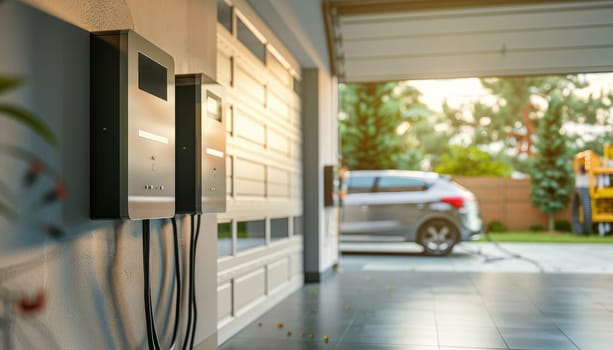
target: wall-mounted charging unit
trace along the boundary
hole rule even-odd
[[[334,165],[325,165],[324,168],[324,207],[331,207],[339,205],[339,197],[340,185],[338,173],[338,166]]]
[[[176,150],[177,192],[176,213],[214,213],[225,212],[226,208],[226,129],[223,102],[223,87],[204,74],[186,74],[176,76],[176,112],[177,126],[176,133],[177,145]]]
[[[112,218],[138,219],[172,217],[175,211],[175,106],[174,61],[171,56],[131,30],[92,33],[90,42],[91,86],[91,151],[91,215],[93,219]]]

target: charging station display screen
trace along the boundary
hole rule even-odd
[[[221,110],[222,106],[221,102],[221,98],[218,97],[208,92],[207,96],[206,107],[207,111],[207,115],[208,117],[217,121],[220,122],[222,121],[222,112]]]
[[[154,61],[141,53],[138,53],[138,88],[160,98],[167,101],[167,69],[163,66]]]

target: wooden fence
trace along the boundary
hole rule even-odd
[[[479,202],[482,214],[483,220],[485,224],[495,220],[500,221],[505,224],[508,229],[513,230],[525,230],[534,224],[540,224],[547,228],[547,216],[533,206],[530,200],[530,179],[520,179],[522,180],[490,177],[454,177],[454,181],[462,185],[475,194]],[[556,220],[571,220],[570,203],[569,207],[556,215]]]

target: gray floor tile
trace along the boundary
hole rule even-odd
[[[590,332],[593,331],[600,331],[605,332],[613,330],[613,322],[585,319],[581,320],[577,319],[569,318],[571,319],[555,319],[553,320],[557,327],[558,327],[563,331],[568,334],[569,332],[578,331]]]
[[[476,326],[478,327],[467,325],[461,325],[455,324],[451,325],[447,324],[437,324],[437,332],[441,334],[448,333],[454,333],[463,330],[467,332],[474,332],[478,334],[483,334],[494,333],[498,332],[498,328],[494,325],[486,326]]]
[[[512,273],[482,273],[387,271],[366,271],[346,269],[319,284],[307,286],[289,297],[221,346],[220,350],[323,349],[350,350],[465,350],[505,349],[558,350],[613,350],[613,277],[598,275],[548,275]],[[327,344],[323,340],[324,335],[328,337]],[[284,323],[280,329],[277,323]]]
[[[311,343],[289,340],[278,340],[256,339],[239,339],[228,342],[219,348],[221,350],[334,350],[336,345],[336,344],[329,342],[330,343],[318,342],[309,342]]]
[[[576,329],[563,332],[582,350],[610,350],[613,346],[613,329],[611,328],[605,331],[591,330],[582,330]]]
[[[545,350],[549,350],[553,349],[560,350],[575,350],[579,349],[558,329],[540,328],[523,329],[517,328],[501,328],[500,330],[509,348],[514,349]]]
[[[246,349],[255,350],[270,350],[272,342],[271,340],[261,340],[245,339],[241,339],[233,338],[231,341],[227,342],[220,347],[219,346],[219,350],[242,350]]]
[[[462,327],[458,327],[454,329],[438,329],[439,344],[442,346],[474,347],[479,348],[501,348],[506,349],[506,344],[496,328],[484,328]]]
[[[364,325],[362,326],[352,326],[347,332],[341,342],[370,343],[379,344],[402,345],[411,345],[434,346],[438,345],[437,335],[436,330],[432,329],[415,328],[411,328],[399,326],[384,325]]]
[[[555,322],[551,319],[544,317],[531,317],[527,316],[523,317],[497,316],[494,316],[494,321],[497,326],[503,328],[557,328]]]
[[[436,321],[437,325],[452,326],[460,326],[467,327],[480,328],[495,327],[496,325],[494,321],[487,315],[483,315],[473,316],[469,314],[456,314],[452,315],[444,314],[436,314]]]
[[[455,347],[457,346],[450,347],[442,346],[438,349],[443,350],[505,350],[509,349],[505,346],[506,347],[494,348],[485,348],[481,347],[477,348],[473,347],[467,348],[469,347]]]
[[[406,345],[387,345],[383,344],[351,343],[342,343],[338,344],[335,350],[439,350],[439,346],[434,346]]]
[[[258,322],[250,325],[236,335],[237,338],[277,339],[297,339],[304,340],[319,339],[325,335],[331,340],[337,340],[342,336],[349,325],[349,322],[326,321],[300,320],[302,321],[289,321],[274,323],[270,323]]]

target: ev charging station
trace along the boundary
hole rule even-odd
[[[131,30],[92,33],[90,42],[91,64],[91,213],[92,219],[117,218],[135,219],[168,218],[174,216],[175,208],[175,112],[174,61],[171,56]]]
[[[220,213],[226,211],[226,124],[223,103],[223,87],[204,74],[186,74],[176,76],[176,131],[177,145],[176,149],[177,197],[177,213],[194,213],[198,214],[207,213]]]
[[[188,313],[186,333],[183,337],[183,348],[193,348],[197,323],[196,284],[196,249],[200,230],[201,214],[226,212],[226,132],[223,102],[223,88],[212,79],[203,74],[178,75],[175,87],[174,61],[171,56],[131,30],[92,33],[90,43],[91,99],[91,219],[119,219],[142,220],[143,233],[144,305],[147,328],[147,341],[150,349],[159,349],[164,345],[156,330],[154,311],[151,304],[150,267],[150,219],[172,218],[176,291],[174,330],[170,344],[171,349],[177,344],[182,305],[179,238],[175,214],[190,214],[189,262],[183,273],[186,277],[188,292]]]
[[[175,107],[174,58],[131,30],[92,33],[90,39],[90,94],[91,123],[90,127],[91,145],[91,219],[117,219],[142,220],[143,262],[144,289],[143,299],[147,329],[147,342],[150,349],[161,349],[159,337],[155,328],[155,317],[151,299],[150,272],[150,219],[163,218],[172,218],[174,237],[176,296],[174,329],[170,347],[175,345],[177,340],[181,301],[180,288],[179,239],[174,218],[175,212]]]
[[[196,253],[200,227],[201,214],[225,212],[226,208],[226,131],[222,92],[222,87],[204,74],[176,75],[176,187],[177,191],[176,210],[177,214],[191,214],[191,228],[187,277],[188,299],[187,334],[185,338],[193,349],[198,311],[196,301]],[[194,218],[197,214],[197,224],[194,230]]]

